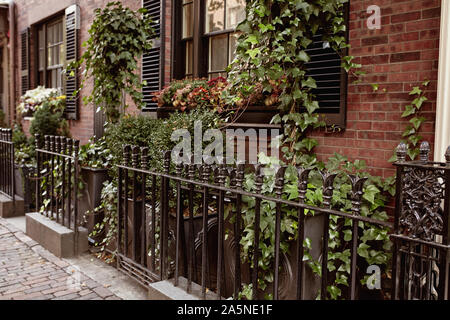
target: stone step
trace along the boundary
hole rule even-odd
[[[66,227],[61,225],[39,213],[26,213],[26,234],[56,256],[62,258],[67,258],[74,257],[76,254],[74,245],[76,240],[74,231]],[[88,230],[79,226],[78,231],[78,254],[88,251]]]
[[[5,218],[9,218],[13,217],[24,216],[25,212],[24,207],[24,199],[16,195],[14,202],[11,198],[4,195],[0,193],[0,217]]]

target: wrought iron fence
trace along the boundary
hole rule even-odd
[[[430,149],[428,143],[422,143],[420,153],[420,161],[405,162],[407,152],[406,145],[402,143],[397,149],[397,190],[394,231],[391,237],[394,242],[393,271],[393,288],[392,295],[393,299],[410,300],[436,300],[449,299],[450,282],[449,278],[450,246],[450,146],[446,153],[446,163],[430,162],[428,156]]]
[[[12,199],[14,204],[15,198],[15,190],[14,167],[14,144],[12,141],[12,129],[0,128],[0,188],[0,192],[6,196]]]
[[[42,139],[39,134],[35,136],[36,142],[37,179],[36,188],[36,209],[41,211],[43,215],[54,220],[58,223],[75,231],[75,252],[77,252],[78,234],[79,219],[78,214],[78,195],[79,173],[79,164],[78,160],[79,150],[79,141],[64,137],[47,135]]]
[[[391,223],[362,216],[360,211],[365,179],[352,175],[347,176],[352,187],[350,194],[351,210],[347,212],[331,209],[336,174],[325,171],[297,168],[298,182],[298,196],[295,202],[282,197],[285,185],[286,167],[277,169],[273,186],[275,196],[263,194],[264,166],[254,167],[254,179],[249,182],[255,186],[250,192],[244,189],[244,166],[177,164],[171,163],[170,152],[166,152],[162,171],[148,168],[147,148],[125,146],[123,164],[118,166],[119,179],[118,190],[118,268],[145,285],[155,281],[174,277],[174,285],[180,285],[180,277],[187,278],[186,290],[191,293],[198,284],[202,297],[206,298],[208,292],[213,292],[218,299],[229,297],[240,298],[244,288],[252,288],[251,299],[261,299],[268,295],[275,299],[315,299],[318,292],[321,299],[329,298],[329,277],[332,272],[328,270],[329,236],[330,218],[335,217],[351,222],[347,225],[351,229],[350,254],[350,277],[346,298],[357,299],[360,280],[357,249],[360,242],[359,224],[371,224],[392,229]],[[321,206],[313,206],[305,202],[311,176],[321,177],[323,201]],[[269,208],[274,209],[273,220],[273,239],[267,240],[273,244],[273,251],[268,253],[259,241],[264,235],[263,223],[267,226],[267,221],[262,219],[263,212]],[[243,256],[243,219],[250,214],[253,218],[253,250],[249,250]],[[298,227],[295,239],[291,241],[288,249],[282,247],[285,226],[283,220],[288,215],[292,215]],[[309,266],[307,256],[316,261],[320,267],[320,276],[316,275]],[[268,255],[274,257],[268,266],[260,266],[259,258]],[[261,284],[267,274],[274,275],[267,286]],[[312,239],[312,246],[304,246],[306,239]],[[248,203],[252,203],[252,212],[248,211]]]

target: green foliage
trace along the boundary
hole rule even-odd
[[[131,145],[144,146],[149,148],[149,163],[154,168],[162,168],[162,152],[172,150],[176,143],[170,140],[173,132],[178,129],[187,129],[193,138],[195,121],[202,121],[203,131],[212,128],[217,128],[221,120],[218,114],[211,110],[198,108],[188,112],[174,112],[166,119],[154,119],[143,116],[125,116],[115,125],[108,126],[105,134],[107,145],[116,160],[121,161],[123,153],[123,145],[127,144]]]
[[[14,147],[15,155],[15,163],[20,166],[24,165],[30,167],[34,167],[36,162],[35,159],[35,147],[29,140],[23,131],[22,127],[20,123],[15,123],[13,131],[13,136],[12,140],[14,143],[15,149]]]
[[[305,141],[310,130],[326,126],[317,113],[319,106],[312,91],[317,87],[315,80],[307,75],[306,65],[310,60],[307,50],[313,42],[314,36],[320,33],[324,41],[329,43],[332,48],[341,55],[350,46],[346,43],[344,35],[346,28],[343,9],[348,0],[309,1],[303,0],[290,1],[278,0],[262,1],[252,0],[247,2],[246,9],[247,17],[237,28],[242,33],[238,40],[236,57],[229,70],[229,80],[236,93],[231,97],[235,102],[239,100],[241,96],[249,96],[254,90],[256,84],[262,84],[263,91],[270,94],[273,90],[273,82],[277,83],[280,91],[278,99],[281,113],[271,121],[276,124],[283,123],[284,135],[282,142],[284,156],[292,165],[309,163],[315,159],[307,155],[316,143],[309,140]],[[354,68],[361,67],[352,62],[354,57],[348,56],[342,59],[342,65],[347,72]]]
[[[420,134],[420,129],[422,125],[426,120],[421,114],[421,109],[423,105],[428,99],[425,95],[425,91],[429,84],[429,81],[423,81],[421,86],[413,87],[409,94],[413,98],[414,98],[411,104],[406,105],[403,113],[401,118],[409,119],[409,123],[405,129],[402,135],[402,141],[408,146],[407,153],[411,160],[415,160],[415,158],[419,155],[420,151],[420,142],[423,138]],[[393,162],[397,161],[397,157],[394,151],[394,154],[389,161]]]
[[[187,129],[193,138],[195,121],[201,121],[203,130],[218,127],[221,121],[219,115],[214,111],[207,109],[195,109],[189,112],[175,112],[170,115],[168,119],[155,119],[144,116],[123,116],[116,125],[109,125],[105,133],[105,145],[102,153],[110,155],[112,164],[118,164],[122,161],[123,155],[123,146],[127,144],[144,147],[148,147],[149,163],[150,167],[156,170],[162,170],[163,152],[172,150],[176,143],[170,140],[173,132],[178,129]],[[115,166],[110,166],[115,169],[110,171],[110,176],[114,178],[110,183],[106,184],[102,192],[102,200],[101,205],[95,211],[104,210],[105,217],[102,223],[95,227],[94,235],[104,231],[106,226],[108,226],[108,233],[105,239],[98,245],[104,250],[105,246],[111,243],[117,231],[116,223],[117,215],[117,187],[118,181]]]
[[[364,194],[360,215],[382,221],[387,221],[388,216],[384,209],[389,199],[389,195],[394,193],[391,179],[384,180],[379,177],[375,177],[368,174],[366,164],[362,161],[351,162],[345,157],[335,153],[326,165],[320,163],[318,167],[325,167],[328,171],[338,174],[335,180],[332,204],[333,209],[350,213],[352,205],[350,198],[352,186],[347,174],[354,174],[368,179],[364,188]],[[339,299],[349,285],[348,279],[350,274],[350,251],[352,235],[352,220],[330,215],[328,267],[330,283],[327,290],[331,299]],[[274,202],[263,200],[261,204],[258,275],[259,282],[258,287],[264,291],[273,280],[273,271],[275,240],[275,226],[276,208]],[[358,225],[361,236],[358,254],[367,265],[377,264],[386,270],[389,264],[391,243],[388,234],[388,228],[361,222]],[[253,262],[255,227],[255,198],[243,196],[244,205],[242,218],[244,227],[241,242],[242,249],[241,258],[253,267]],[[298,228],[298,210],[282,205],[280,247],[283,252],[289,255],[292,249],[291,245],[297,240]],[[261,193],[268,196],[275,197],[275,167],[284,164],[277,159],[267,157],[261,154],[260,161],[270,169],[265,171],[264,179]],[[306,195],[306,203],[312,206],[321,206],[323,201],[321,178],[316,170],[311,173]],[[286,171],[285,183],[281,199],[298,201],[298,178],[296,168],[290,165]],[[315,274],[322,276],[322,266],[320,262],[314,259],[310,251],[314,244],[307,238],[304,242],[305,253],[304,260]],[[251,192],[255,192],[255,173],[247,173],[244,180],[244,188]],[[251,295],[251,287],[245,286],[240,297],[247,297]],[[314,216],[315,212],[306,210],[306,218]],[[230,204],[227,208],[227,215],[234,211]]]
[[[68,123],[63,117],[64,111],[64,103],[60,99],[58,104],[48,102],[44,102],[40,108],[36,110],[31,121],[30,129],[30,133],[32,136],[30,140],[30,144],[34,144],[34,138],[35,134],[39,134],[41,139],[42,144],[45,135],[66,136],[68,137],[70,134]]]
[[[92,102],[104,110],[109,121],[116,122],[119,118],[120,114],[119,110],[127,94],[131,97],[133,101],[139,108],[143,106],[143,95],[141,90],[145,83],[141,83],[140,77],[136,72],[139,58],[152,47],[151,39],[154,35],[154,31],[151,26],[151,20],[146,9],[140,9],[136,12],[122,5],[122,2],[109,2],[104,9],[95,9],[95,18],[89,30],[89,39],[83,44],[86,48],[80,60],[68,66],[67,73],[85,63],[85,68],[81,88],[88,78],[93,78],[93,86],[92,93],[84,99],[85,103]],[[123,105],[125,110],[128,105]]]
[[[85,167],[96,168],[110,168],[113,161],[113,156],[107,145],[106,141],[107,140],[103,137],[97,140],[91,139],[88,144],[83,145],[80,149],[79,156],[80,165]]]

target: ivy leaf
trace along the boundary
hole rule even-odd
[[[299,52],[298,57],[299,60],[304,62],[308,62],[310,61],[310,57],[309,56],[306,52],[302,50],[302,51]]]
[[[405,108],[405,110],[402,115],[403,118],[407,117],[413,114],[415,114],[416,110],[412,105],[407,105]]]
[[[364,191],[364,193],[363,198],[372,204],[376,203],[375,202],[375,195],[379,193],[380,193],[380,191],[376,186],[372,185],[368,185]]]
[[[415,117],[411,119],[410,122],[413,126],[416,131],[418,131],[423,122],[426,120],[424,117]]]
[[[413,88],[409,94],[410,95],[418,95],[422,94],[422,89],[421,91],[420,87],[413,87]]]
[[[307,80],[303,80],[302,82],[302,86],[304,87],[308,87],[314,89],[318,88],[317,87],[316,81],[311,77],[307,77],[309,78]]]

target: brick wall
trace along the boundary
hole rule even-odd
[[[316,135],[320,143],[317,151],[324,160],[336,151],[353,159],[364,159],[375,175],[388,176],[394,174],[394,168],[388,161],[401,139],[401,135],[407,124],[401,117],[403,108],[412,101],[409,93],[412,87],[427,79],[431,81],[426,95],[429,100],[422,109],[427,120],[423,125],[421,134],[429,143],[434,143],[437,79],[439,48],[440,0],[350,0],[350,43],[352,47],[349,54],[356,57],[355,63],[361,63],[367,75],[361,78],[362,82],[358,84],[349,84],[348,92],[347,127],[345,132],[329,134],[323,132]],[[378,5],[381,9],[382,21],[381,30],[369,30],[366,24],[369,15],[366,11],[369,5]],[[379,84],[379,90],[374,92],[371,84]]]

